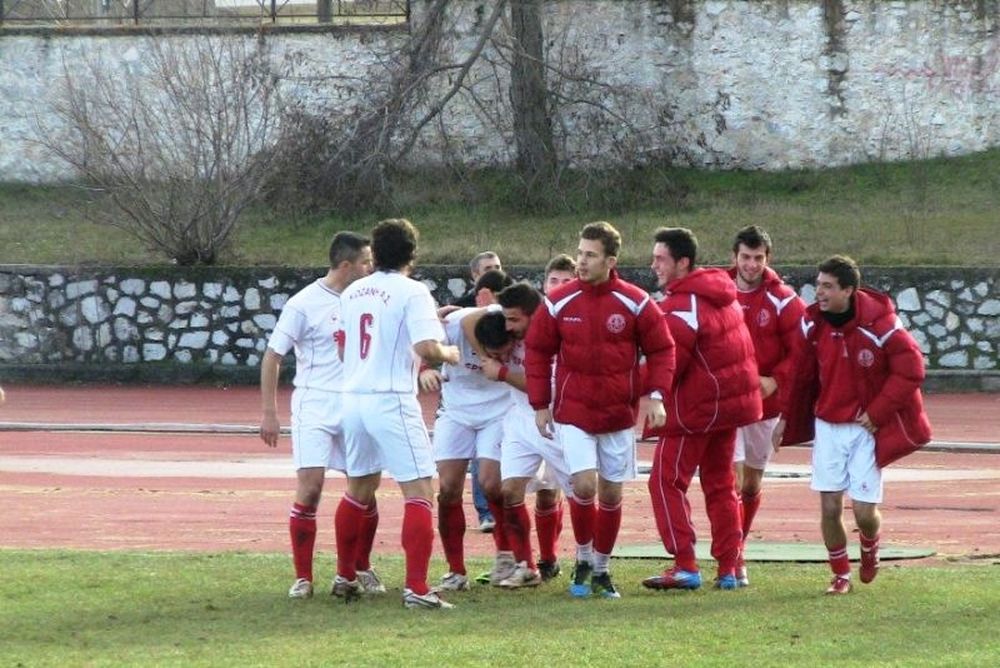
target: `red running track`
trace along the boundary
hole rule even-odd
[[[285,551],[287,538],[287,511],[293,487],[288,438],[283,438],[277,450],[269,450],[253,435],[26,432],[0,431],[0,545],[7,547],[59,547],[96,549]],[[929,545],[949,559],[976,560],[1000,557],[1000,455],[924,451],[889,469],[884,508],[886,541],[896,544]],[[257,425],[260,397],[253,387],[6,386],[8,401],[0,410],[0,422],[94,423],[177,423]],[[766,480],[765,498],[752,539],[782,542],[818,542],[818,500],[803,480]],[[928,395],[927,403],[938,441],[997,442],[1000,394]],[[627,485],[621,543],[656,543],[657,538],[644,482]],[[402,503],[397,488],[390,482],[380,492],[381,522],[377,550],[397,552]],[[343,492],[343,480],[331,479],[320,512],[320,549],[331,552],[333,503]],[[784,450],[775,461],[774,468],[806,466],[809,451],[797,448]],[[470,530],[466,548],[472,555],[488,555],[493,549],[489,537]],[[702,537],[708,536],[702,495],[692,488],[693,516]],[[425,416],[432,422],[435,398],[424,399]],[[640,460],[651,458],[651,445],[640,446]],[[571,537],[567,526],[562,550],[567,556]],[[468,507],[469,525],[476,514]],[[287,389],[280,404],[287,407]]]

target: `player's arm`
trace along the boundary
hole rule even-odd
[[[637,330],[639,338],[639,346],[646,359],[646,372],[645,387],[649,394],[648,400],[641,403],[643,421],[654,429],[663,426],[666,421],[664,398],[670,391],[673,385],[676,362],[675,342],[659,306],[650,299],[639,313],[637,320]]]
[[[552,369],[553,359],[561,345],[561,336],[556,321],[549,311],[550,304],[547,298],[533,315],[525,339],[525,369],[528,395],[530,404],[537,411],[543,409],[547,411],[552,401]]]
[[[511,371],[508,366],[492,358],[486,357],[482,357],[482,372],[488,379],[500,382],[504,382],[519,390],[526,392],[527,387],[526,376],[523,371]]]
[[[787,394],[790,383],[790,378],[794,375],[793,356],[797,341],[801,336],[800,324],[805,310],[805,302],[790,289],[789,294],[778,315],[777,337],[779,337],[782,354],[782,360],[774,366],[769,377],[762,376],[762,398],[768,398],[773,391],[778,393],[778,404],[787,403]],[[771,389],[766,392],[764,386],[765,378],[769,378]]]
[[[458,364],[460,359],[460,355],[458,347],[453,345],[446,345],[436,340],[431,339],[417,342],[413,346],[413,350],[423,361],[429,365],[441,363]]]
[[[271,348],[267,348],[262,361],[260,376],[262,417],[259,431],[261,439],[270,447],[276,447],[280,430],[280,425],[277,415],[277,388],[282,356]]]
[[[912,400],[913,394],[923,383],[925,376],[925,369],[922,355],[919,346],[910,334],[897,322],[896,328],[885,342],[884,349],[888,363],[888,375],[877,395],[866,408],[865,414],[874,428],[886,424],[894,414],[900,411]]]
[[[785,389],[779,392],[779,419],[772,433],[772,444],[776,453],[782,445],[791,445],[808,441],[813,438],[814,407],[819,387],[816,353],[812,341],[815,326],[806,314],[799,319],[797,335],[792,340],[792,348],[789,354],[790,363],[790,372],[784,376]]]

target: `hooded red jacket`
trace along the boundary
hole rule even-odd
[[[673,381],[674,363],[674,343],[663,320],[663,314],[646,292],[622,279],[612,270],[610,280],[595,285],[575,279],[552,292],[534,314],[527,334],[525,363],[529,401],[536,410],[549,407],[552,391],[551,365],[556,355],[555,395],[553,404],[553,420],[573,425],[590,434],[607,433],[633,427],[637,420],[639,395],[657,390],[666,397]],[[640,379],[640,354],[644,354],[648,368],[645,383]]]
[[[803,422],[797,417],[811,408],[816,417],[832,423],[852,422],[865,411],[878,429],[875,433],[877,464],[883,467],[929,442],[931,435],[931,425],[924,409],[920,388],[925,376],[923,357],[916,340],[903,328],[888,295],[862,287],[854,295],[855,317],[841,327],[834,327],[823,316],[817,304],[809,305],[801,321],[801,332],[794,359],[796,375],[783,412],[789,416],[789,422]],[[812,396],[816,397],[814,406],[801,405]]]
[[[796,340],[801,336],[799,327],[805,304],[792,288],[783,282],[778,274],[769,267],[765,267],[761,285],[755,290],[748,292],[737,291],[737,297],[743,309],[744,319],[753,342],[758,373],[775,379],[778,390],[763,400],[763,419],[779,416],[781,405],[787,403],[787,395],[790,389],[790,373]],[[737,272],[735,266],[729,269],[729,276],[735,281]]]
[[[760,420],[762,415],[759,379],[752,340],[744,322],[742,310],[737,301],[735,284],[725,270],[713,268],[700,268],[666,285],[664,301],[659,302],[676,346],[676,372],[671,405],[667,406],[667,425],[653,433],[672,435],[704,432],[741,426]]]

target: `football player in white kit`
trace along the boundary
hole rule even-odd
[[[440,371],[429,369],[420,372],[421,389],[432,391],[440,389],[442,394],[441,409],[438,413],[434,428],[433,445],[439,479],[438,510],[439,532],[450,570],[441,578],[439,589],[457,591],[470,589],[464,558],[464,541],[466,521],[462,500],[466,477],[472,461],[478,461],[478,478],[497,525],[493,534],[497,552],[496,563],[510,563],[503,577],[513,570],[513,556],[503,526],[503,499],[500,487],[500,448],[503,418],[509,402],[506,388],[486,378],[481,371],[482,359],[474,344],[473,328],[487,308],[464,308],[445,316],[444,323],[447,343],[458,346],[461,358],[457,364],[445,364]],[[478,278],[475,288],[478,302],[492,301],[495,294],[512,282],[504,272],[492,269]]]
[[[259,436],[270,447],[276,447],[280,430],[276,400],[280,367],[283,356],[294,348],[297,364],[291,406],[293,460],[297,471],[297,489],[289,520],[289,527],[296,580],[288,592],[290,598],[310,598],[313,593],[313,556],[317,531],[316,516],[327,469],[345,470],[345,454],[341,428],[343,367],[334,337],[340,327],[341,293],[352,282],[369,274],[373,268],[369,239],[352,232],[339,232],[334,236],[329,249],[329,268],[327,274],[296,293],[285,305],[270,338],[261,366],[262,417]],[[385,591],[367,560],[378,522],[377,508],[374,499],[364,512],[364,546],[359,551],[356,566],[363,588],[373,593]]]
[[[476,338],[492,358],[483,363],[483,374],[509,386],[510,403],[503,425],[504,434],[501,449],[501,472],[505,523],[516,563],[512,572],[497,584],[503,588],[516,588],[537,585],[544,580],[534,560],[530,539],[530,521],[524,500],[527,488],[544,463],[549,474],[564,492],[570,493],[570,475],[560,446],[555,441],[541,438],[535,427],[534,414],[525,391],[524,354],[524,336],[534,312],[541,303],[541,297],[535,289],[526,283],[518,283],[502,292],[497,296],[503,312],[487,314],[480,319],[475,328]],[[552,566],[556,567],[554,553],[549,558]],[[507,354],[512,342],[513,350]]]
[[[345,407],[344,424],[348,480],[348,489],[337,510],[335,518],[338,562],[334,592],[349,600],[362,591],[355,567],[365,509],[372,503],[383,466],[397,480],[405,500],[401,534],[407,571],[402,603],[409,608],[452,608],[427,585],[427,572],[433,547],[432,490],[431,478],[435,470],[430,441],[416,396],[418,359],[430,364],[444,362],[455,364],[459,359],[458,347],[441,344],[445,334],[436,314],[433,298],[425,285],[409,277],[417,247],[417,230],[405,218],[381,221],[371,232],[375,273],[352,284],[342,295],[342,310]]]

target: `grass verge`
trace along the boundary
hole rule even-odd
[[[775,261],[779,264],[812,264],[834,252],[846,252],[865,264],[994,265],[1000,250],[1000,153],[999,149],[963,157],[837,168],[775,172],[711,172],[687,169],[642,169],[566,175],[564,192],[548,201],[543,213],[526,213],[520,205],[516,178],[508,172],[485,170],[460,176],[427,171],[401,176],[393,199],[376,210],[349,216],[332,215],[297,218],[280,211],[260,209],[249,214],[222,263],[323,266],[329,237],[338,229],[367,230],[379,217],[409,216],[422,229],[421,262],[462,265],[478,251],[489,248],[500,252],[506,264],[542,264],[556,252],[574,251],[581,224],[602,218],[614,222],[624,234],[623,264],[644,264],[648,260],[652,231],[660,225],[691,227],[700,238],[703,262],[727,263],[732,236],[739,226],[758,223],[770,231],[776,243]],[[120,232],[86,222],[87,193],[74,187],[0,185],[0,245],[5,251],[4,262],[73,265],[89,263],[147,264],[165,261]]]
[[[624,594],[620,601],[571,599],[565,590],[566,576],[532,591],[501,591],[482,586],[450,598],[458,607],[449,611],[410,611],[400,606],[401,557],[385,558],[375,563],[391,591],[384,597],[347,605],[326,595],[324,575],[314,600],[290,601],[285,596],[290,567],[286,555],[226,553],[222,554],[118,553],[0,550],[0,665],[186,665],[225,666],[270,665],[370,665],[385,666],[610,665],[911,666],[993,666],[1000,647],[995,630],[995,613],[1000,607],[1000,591],[991,568],[886,566],[876,582],[845,597],[823,597],[829,573],[825,566],[757,565],[751,569],[752,587],[740,591],[647,592],[637,583],[663,565],[652,561],[616,560],[612,568]],[[439,574],[445,566],[435,561],[430,572]]]

